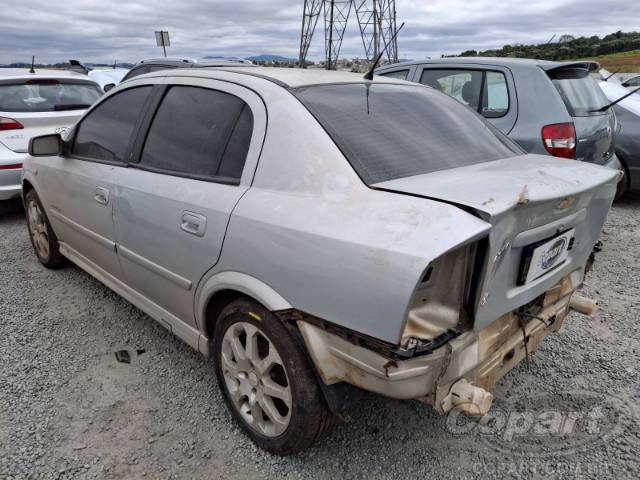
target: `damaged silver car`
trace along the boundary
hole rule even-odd
[[[23,174],[23,193],[30,235],[39,260],[53,269],[72,261],[144,311],[198,351],[211,356],[220,387],[238,423],[259,446],[281,454],[309,447],[364,390],[399,399],[419,399],[442,414],[456,407],[476,416],[487,413],[496,381],[540,346],[545,336],[560,329],[571,306],[587,312],[592,304],[575,296],[616,191],[618,172],[586,163],[527,154],[480,117],[450,97],[428,87],[387,78],[367,80],[355,74],[284,69],[231,68],[165,71],[144,75],[116,87],[91,108],[65,140],[55,135],[33,138]]]

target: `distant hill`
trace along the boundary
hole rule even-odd
[[[461,53],[460,56],[482,56],[528,58],[551,60],[568,60],[601,57],[640,49],[640,32],[623,32],[619,31],[602,37],[597,36],[585,37],[574,37],[570,35],[563,35],[547,43],[531,45],[506,45],[501,48],[483,51],[469,50]]]
[[[296,59],[289,58],[278,55],[270,54],[262,54],[257,56],[245,57],[249,60],[257,62],[296,62]]]
[[[611,72],[618,71],[625,73],[640,73],[640,49],[608,55],[592,57],[590,59],[597,61],[605,68]]]

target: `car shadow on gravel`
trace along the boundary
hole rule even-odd
[[[0,201],[0,225],[6,221],[14,221],[24,217],[24,210],[20,199],[10,199],[12,200]]]

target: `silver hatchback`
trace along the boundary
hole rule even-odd
[[[357,74],[240,67],[224,69],[173,70],[140,76],[113,89],[81,119],[66,142],[54,134],[33,139],[23,173],[23,192],[30,235],[38,258],[46,267],[59,268],[69,259],[147,313],[195,349],[211,357],[220,387],[238,423],[257,444],[281,455],[309,446],[339,417],[363,389],[398,399],[420,399],[442,414],[454,408],[482,416],[491,407],[493,385],[562,325],[570,307],[614,196],[617,172],[582,162],[529,155],[452,98],[428,87],[392,79],[365,80]]]

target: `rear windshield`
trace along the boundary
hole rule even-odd
[[[594,80],[590,76],[586,69],[571,68],[551,71],[549,75],[554,85],[558,91],[571,116],[577,117],[606,114],[606,112],[593,112],[609,103],[605,96]]]
[[[373,184],[385,181],[496,160],[519,155],[522,151],[487,123],[478,115],[448,96],[427,87],[373,83],[312,86],[294,90],[294,93],[322,125],[366,184]]]
[[[94,84],[83,82],[73,82],[51,79],[34,79],[24,81],[5,83],[0,83],[0,111],[11,112],[44,112],[81,109],[89,108],[101,95],[101,90]]]

